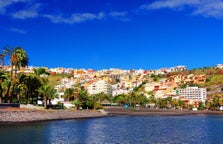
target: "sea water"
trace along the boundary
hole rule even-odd
[[[196,144],[201,143],[207,143],[216,144],[223,143],[223,116],[219,115],[188,115],[184,116],[121,116],[111,117],[95,118],[71,120],[50,121],[46,122],[39,122],[22,124],[0,125],[0,143],[5,144],[17,144],[15,143],[24,144],[46,144],[68,144],[73,143],[88,144],[121,143],[125,144],[132,143],[130,144],[147,143],[192,143]]]

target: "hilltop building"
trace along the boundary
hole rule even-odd
[[[223,69],[223,64],[219,64],[218,63],[217,68]]]
[[[175,72],[187,70],[187,67],[185,66],[177,66],[169,68],[168,72]]]

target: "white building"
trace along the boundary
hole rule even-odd
[[[187,67],[185,66],[174,66],[176,67],[172,67],[168,69],[168,72],[175,72],[187,70]]]
[[[154,86],[157,84],[154,83],[146,83],[145,86],[145,90],[146,92],[153,91],[154,90]]]
[[[112,92],[112,96],[114,96],[122,94],[128,94],[130,92],[128,90],[122,89],[116,89],[118,90],[113,90]]]
[[[218,63],[217,68],[222,69],[223,68],[223,64],[219,64]]]
[[[186,99],[190,100],[199,101],[205,102],[207,95],[206,89],[205,88],[191,87],[187,87],[184,89],[179,89],[179,95]]]
[[[87,90],[89,91],[87,92],[91,94],[89,95],[97,94],[103,92],[106,94],[112,95],[112,86],[103,80],[99,80],[99,81],[93,83],[89,86]]]

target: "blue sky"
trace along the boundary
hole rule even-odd
[[[101,69],[113,68],[132,69],[156,69],[178,65],[186,65],[189,69],[207,66],[213,66],[223,62],[222,56],[223,48],[223,0],[217,0],[136,0],[47,0],[0,0],[0,47],[2,48],[9,44],[11,47],[22,46],[27,52],[30,59],[29,65],[36,66],[59,67],[84,68]]]

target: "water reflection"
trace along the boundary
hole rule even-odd
[[[220,143],[223,136],[222,132],[223,128],[222,121],[223,123],[223,116],[217,116],[198,115],[194,116],[140,116],[128,117],[130,116],[114,117],[97,118],[87,119],[73,120],[57,121],[36,123],[15,125],[5,126],[1,126],[0,133],[1,143],[51,143],[55,144],[60,143]]]

